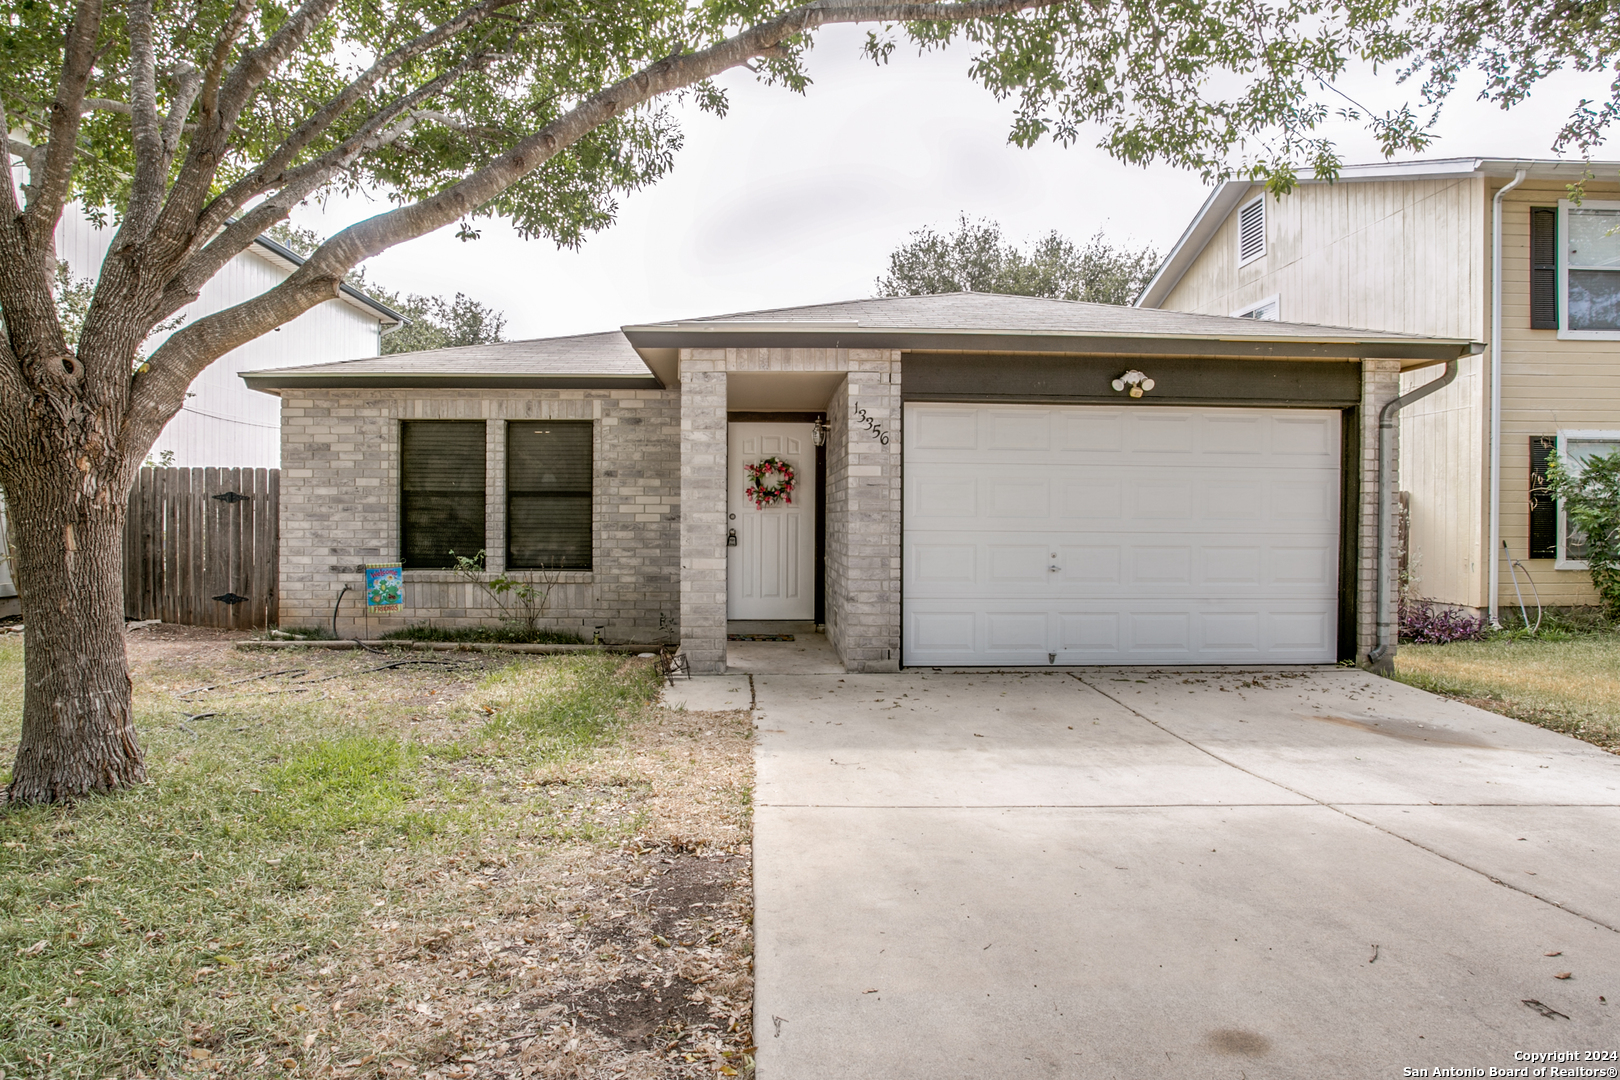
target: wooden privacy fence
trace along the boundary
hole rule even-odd
[[[126,618],[238,629],[275,625],[278,613],[278,526],[279,470],[259,468],[142,468],[130,493],[124,552],[124,582]]]

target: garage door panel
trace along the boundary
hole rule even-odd
[[[905,663],[927,664],[1323,662],[1335,659],[1337,644],[1339,415],[1330,411],[1108,407],[930,406],[908,405],[905,475]],[[956,441],[945,439],[930,412],[949,413]],[[961,432],[971,430],[976,441],[970,451]]]
[[[982,449],[989,451],[1017,451],[1036,450],[1045,451],[1051,449],[1051,412],[1039,409],[989,409],[984,412],[980,429],[983,433]]]
[[[914,423],[908,418],[906,429],[908,444],[912,451],[975,450],[978,444],[977,426],[980,410],[973,408],[950,408],[938,407],[916,414]]]
[[[1065,409],[1061,411],[1056,423],[1057,433],[1057,447],[1066,456],[1103,454],[1111,457],[1117,455],[1120,447],[1124,444],[1124,423],[1126,418],[1120,410],[1105,408],[1096,408],[1088,410]]]

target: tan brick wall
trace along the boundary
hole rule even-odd
[[[723,354],[718,360],[701,351],[696,359],[681,359],[681,404],[679,468],[683,514],[679,534],[681,647],[693,674],[725,671],[727,588],[726,512],[727,418],[727,379]]]
[[[482,420],[487,424],[485,561],[493,575],[505,567],[505,426],[508,422],[547,419],[591,420],[594,425],[593,570],[555,574],[544,624],[591,638],[599,626],[607,640],[654,643],[678,638],[679,394],[673,391],[289,391],[283,398],[281,522],[281,622],[287,626],[329,624],[334,600],[344,584],[352,586],[338,614],[340,634],[373,633],[425,621],[454,626],[496,622],[503,614],[482,589],[447,571],[406,571],[406,607],[400,614],[365,618],[361,589],[363,564],[399,559],[398,444],[402,419]],[[543,583],[547,575],[524,572],[512,576]]]

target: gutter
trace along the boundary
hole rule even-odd
[[[1368,664],[1377,674],[1388,675],[1393,671],[1394,645],[1392,631],[1395,624],[1390,610],[1389,581],[1392,541],[1389,525],[1389,510],[1393,495],[1395,441],[1393,437],[1396,427],[1398,414],[1401,409],[1450,385],[1458,374],[1458,361],[1454,359],[1448,362],[1442,376],[1386,404],[1380,412],[1378,433],[1377,558],[1375,575],[1377,644],[1368,654]]]
[[[1501,507],[1500,475],[1501,471],[1502,325],[1502,257],[1503,197],[1527,178],[1528,170],[1520,166],[1512,181],[1497,191],[1493,199],[1492,274],[1491,380],[1490,495],[1488,556],[1489,560],[1487,613],[1492,629],[1501,629],[1498,613],[1499,599]]]

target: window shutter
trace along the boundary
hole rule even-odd
[[[1238,226],[1240,264],[1246,263],[1265,254],[1265,203],[1263,196],[1241,207]]]
[[[1558,329],[1557,276],[1557,212],[1556,208],[1534,207],[1530,209],[1531,223],[1531,273],[1530,326],[1535,329]]]
[[[454,565],[454,556],[473,557],[485,549],[485,424],[481,421],[405,421],[401,431],[401,506],[402,560],[406,568],[447,568]]]
[[[1548,492],[1546,474],[1549,461],[1556,448],[1556,438],[1552,436],[1532,436],[1529,440],[1529,558],[1534,559],[1551,559],[1557,557],[1557,505]]]
[[[507,427],[508,568],[571,569],[590,570],[592,563],[593,430],[591,421],[513,421]]]

